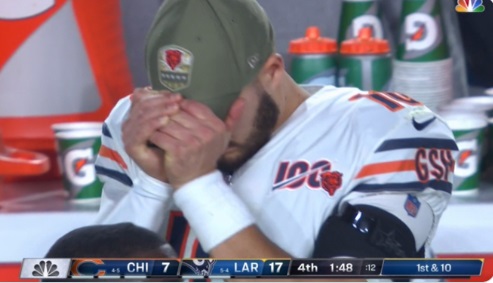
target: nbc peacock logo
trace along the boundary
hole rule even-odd
[[[25,279],[45,279],[47,278],[52,279],[56,278],[60,279],[66,278],[69,273],[71,265],[72,260],[68,258],[58,258],[42,259],[30,258],[23,260],[20,278]]]
[[[57,270],[57,265],[52,263],[50,260],[45,261],[43,260],[34,266],[34,270],[32,273],[33,276],[38,277],[55,277],[61,274]]]
[[[485,9],[482,0],[458,0],[457,3],[456,9],[455,7],[456,12],[466,13],[477,12],[483,12]]]

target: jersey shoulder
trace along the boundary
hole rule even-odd
[[[117,140],[121,139],[121,128],[123,124],[127,117],[130,110],[131,104],[130,95],[119,100],[113,108],[108,116],[105,120],[105,124],[112,136],[113,140]]]
[[[457,154],[457,146],[453,133],[445,122],[435,113],[421,103],[401,93],[389,92],[365,92],[354,88],[353,91],[344,93],[332,102],[330,115],[336,115],[338,119],[339,131],[344,131],[346,136],[350,136],[352,141],[361,153],[361,171],[358,176],[363,177],[357,181],[369,181],[364,178],[370,171],[374,173],[382,169],[386,178],[392,177],[392,182],[398,182],[409,179],[409,182],[416,178],[416,174],[404,169],[416,166],[410,161],[420,159],[421,155],[432,156],[432,163],[436,164],[435,155],[443,156],[444,163],[450,168]],[[445,174],[445,171],[453,171],[453,169],[443,171],[443,179],[452,179],[452,174]],[[400,170],[398,174],[390,172],[391,169]],[[407,178],[402,178],[400,172],[407,174]]]
[[[390,138],[408,137],[437,138],[453,139],[452,133],[444,121],[423,104],[403,94],[394,92],[387,92],[363,91],[356,88],[344,88],[326,87],[311,95],[306,103],[307,112],[300,123],[307,124],[303,131],[316,125],[318,131],[324,131],[320,126],[320,121],[325,121],[324,125],[328,125],[326,134],[330,134],[334,136],[351,134],[352,138],[360,142],[362,148],[368,150]]]
[[[377,191],[411,190],[424,191],[427,187],[450,195],[452,186],[454,166],[458,148],[453,133],[445,122],[435,113],[419,102],[399,93],[370,92],[366,94],[357,94],[349,99],[358,105],[354,107],[351,117],[353,129],[362,142],[371,144],[359,171],[354,180],[355,187],[350,188],[354,191],[373,193]]]
[[[453,139],[453,134],[445,122],[435,113],[420,102],[415,100],[404,94],[395,92],[366,92],[358,93],[348,98],[348,103],[352,105],[350,118],[356,130],[365,139],[375,139],[383,142],[386,138],[436,138]]]

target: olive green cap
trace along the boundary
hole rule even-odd
[[[218,117],[225,118],[231,105],[239,95],[243,87],[252,82],[266,61],[274,52],[274,37],[272,27],[266,14],[261,6],[254,0],[167,0],[160,8],[153,23],[147,38],[146,47],[146,65],[149,79],[154,90],[167,90],[180,93],[185,97],[205,104],[210,107]]]

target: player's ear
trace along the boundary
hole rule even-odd
[[[261,84],[265,90],[269,93],[273,93],[276,88],[281,84],[281,81],[285,71],[284,60],[280,54],[277,53],[270,56],[259,73],[258,79]]]

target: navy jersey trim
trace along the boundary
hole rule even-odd
[[[112,138],[112,136],[106,123],[104,123],[102,127],[102,134],[107,137]]]
[[[447,193],[451,194],[452,190],[452,183],[446,181],[432,180],[425,183],[419,182],[397,183],[375,184],[362,184],[354,187],[352,191],[363,192],[370,192],[393,191],[411,190],[416,191],[422,191],[427,188],[432,188],[439,191],[443,191]]]
[[[457,144],[454,140],[448,139],[423,138],[422,138],[410,138],[406,139],[398,139],[388,140],[384,141],[381,145],[375,152],[381,152],[401,149],[418,148],[428,148],[443,149],[458,150]]]
[[[113,170],[96,165],[95,167],[97,175],[101,175],[106,176],[120,182],[121,183],[127,186],[133,186],[133,183],[131,179],[126,174]]]

